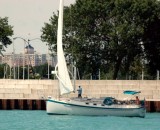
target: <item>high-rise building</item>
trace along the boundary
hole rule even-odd
[[[55,65],[57,61],[56,58],[52,57],[48,54],[44,54],[36,53],[37,52],[33,50],[35,49],[30,45],[26,46],[24,49],[24,53],[16,54],[11,53],[5,54],[4,53],[4,57],[2,56],[0,56],[0,62],[1,64],[5,63],[9,65],[11,67],[16,66],[14,67],[21,66],[30,65],[34,67],[35,66],[37,66],[42,65],[46,63],[52,66],[56,66]]]

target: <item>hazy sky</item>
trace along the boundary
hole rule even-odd
[[[44,22],[49,22],[50,17],[52,16],[53,12],[57,12],[59,5],[59,0],[0,0],[0,16],[1,18],[8,17],[9,23],[9,25],[13,25],[14,35],[13,37],[21,37],[27,40],[28,39],[40,38],[41,32],[42,27],[44,27]],[[30,42],[30,44],[34,47],[35,51],[42,53],[46,53],[47,51],[47,47],[45,44],[38,40],[35,40]],[[14,41],[16,53],[23,52],[24,44],[23,40],[19,39],[18,39]],[[68,5],[75,2],[75,0],[64,0],[64,5]],[[13,46],[11,45],[5,50],[7,51],[3,54],[8,53],[9,53],[13,51]]]

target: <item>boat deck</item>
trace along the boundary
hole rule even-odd
[[[90,103],[94,104],[109,105],[137,105],[135,101],[136,100],[118,100],[114,98],[113,98],[112,102],[107,104],[108,103],[104,103],[105,98],[71,98],[71,100],[81,102],[85,102],[87,105],[87,103],[90,104]]]

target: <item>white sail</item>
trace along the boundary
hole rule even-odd
[[[71,82],[67,68],[66,61],[64,56],[63,47],[62,40],[63,20],[63,0],[60,0],[59,11],[58,25],[57,36],[57,51],[58,65],[57,63],[58,69],[58,76],[57,76],[59,80],[59,84],[60,92],[61,95],[69,93],[73,91],[73,87]]]

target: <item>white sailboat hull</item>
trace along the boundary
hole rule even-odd
[[[47,113],[50,114],[61,114],[74,115],[93,116],[123,116],[136,117],[134,116],[140,117],[144,117],[145,115],[145,108],[142,107],[138,105],[133,104],[129,105],[117,105],[119,104],[106,105],[102,103],[98,103],[85,101],[69,100],[65,100],[61,101],[53,99],[48,99],[46,105]],[[62,39],[63,25],[63,0],[60,0],[59,11],[58,23],[57,38],[57,64],[55,68],[55,74],[59,81],[59,85],[58,85],[60,92],[61,95],[70,93],[74,91],[69,75],[65,58],[64,56]]]
[[[145,117],[145,115],[146,111],[144,107],[140,107],[139,105],[106,105],[102,106],[101,104],[87,104],[84,102],[68,100],[64,101],[60,101],[52,99],[48,99],[46,105],[47,113],[50,114],[55,114],[70,115],[74,115],[91,116],[118,116],[135,117]]]

